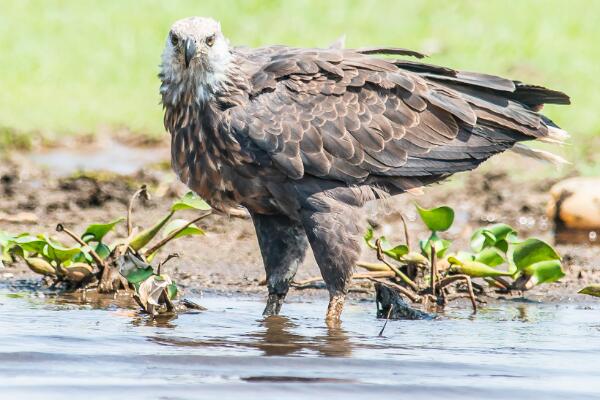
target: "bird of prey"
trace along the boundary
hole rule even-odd
[[[519,142],[532,140],[563,141],[567,134],[539,112],[544,103],[569,104],[569,97],[561,92],[481,73],[465,72],[406,59],[424,57],[420,53],[399,48],[378,47],[357,49],[272,46],[252,48],[230,46],[217,21],[209,18],[191,17],[175,22],[168,33],[159,74],[165,126],[171,135],[172,166],[180,179],[217,209],[224,210],[241,204],[251,213],[265,267],[269,294],[264,315],[278,314],[291,282],[310,245],[330,295],[326,320],[339,321],[354,266],[360,254],[361,235],[365,224],[360,208],[367,202],[410,191],[444,179],[455,173],[472,169],[493,155],[514,147]]]

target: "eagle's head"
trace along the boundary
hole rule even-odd
[[[175,22],[169,31],[162,56],[161,70],[159,76],[162,80],[161,91],[164,101],[171,103],[179,101],[184,93],[191,93],[195,96],[197,101],[206,101],[217,91],[226,77],[227,70],[232,57],[227,39],[223,36],[219,23],[211,18],[195,17],[189,17]]]

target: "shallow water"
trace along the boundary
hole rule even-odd
[[[169,154],[167,149],[159,147],[141,147],[129,146],[112,139],[107,139],[91,145],[82,145],[75,148],[61,147],[50,149],[45,151],[28,154],[28,158],[37,166],[51,168],[52,174],[58,176],[66,176],[78,171],[106,171],[126,175],[133,174],[147,165],[156,163],[162,160],[168,160]]]
[[[50,298],[14,297],[5,291],[0,293],[0,383],[3,399],[125,398],[196,399],[291,399],[342,396],[346,399],[375,398],[380,395],[414,399],[440,398],[507,399],[587,399],[600,397],[600,304],[546,304],[512,301],[480,310],[476,317],[470,316],[468,309],[449,309],[441,319],[430,321],[389,321],[382,338],[377,336],[384,322],[374,318],[375,311],[373,302],[356,302],[348,304],[341,329],[327,329],[321,320],[327,303],[323,300],[296,302],[285,305],[285,317],[261,318],[262,299],[208,296],[193,299],[207,307],[208,311],[180,315],[176,319],[155,321],[116,306],[101,309]]]

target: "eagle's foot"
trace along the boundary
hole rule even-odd
[[[331,295],[328,307],[326,317],[326,324],[331,327],[334,327],[339,325],[341,321],[341,314],[343,310],[345,299],[345,295],[341,294]]]
[[[263,316],[279,315],[285,296],[285,294],[269,294],[266,306],[263,312]]]

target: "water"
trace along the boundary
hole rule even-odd
[[[448,399],[591,399],[600,397],[600,305],[546,304],[513,301],[482,309],[475,318],[469,315],[468,307],[450,309],[442,319],[431,321],[389,321],[382,338],[377,336],[383,322],[374,318],[374,303],[354,302],[347,305],[342,329],[327,329],[322,320],[326,304],[324,300],[297,302],[285,305],[285,317],[261,318],[262,298],[207,297],[194,299],[207,307],[208,311],[180,315],[176,319],[153,321],[132,311],[114,306],[97,310],[93,305],[72,304],[68,301],[27,296],[14,298],[4,292],[0,297],[0,399],[125,398],[156,399],[287,399],[341,397],[345,399],[373,399],[379,396],[413,399],[443,398]]]
[[[100,142],[88,145],[82,145],[75,148],[55,148],[40,152],[28,154],[28,157],[35,165],[51,169],[53,175],[60,176],[66,176],[78,171],[106,171],[126,175],[133,174],[147,165],[169,159],[169,150],[161,147],[141,147],[129,146],[109,138]]]

